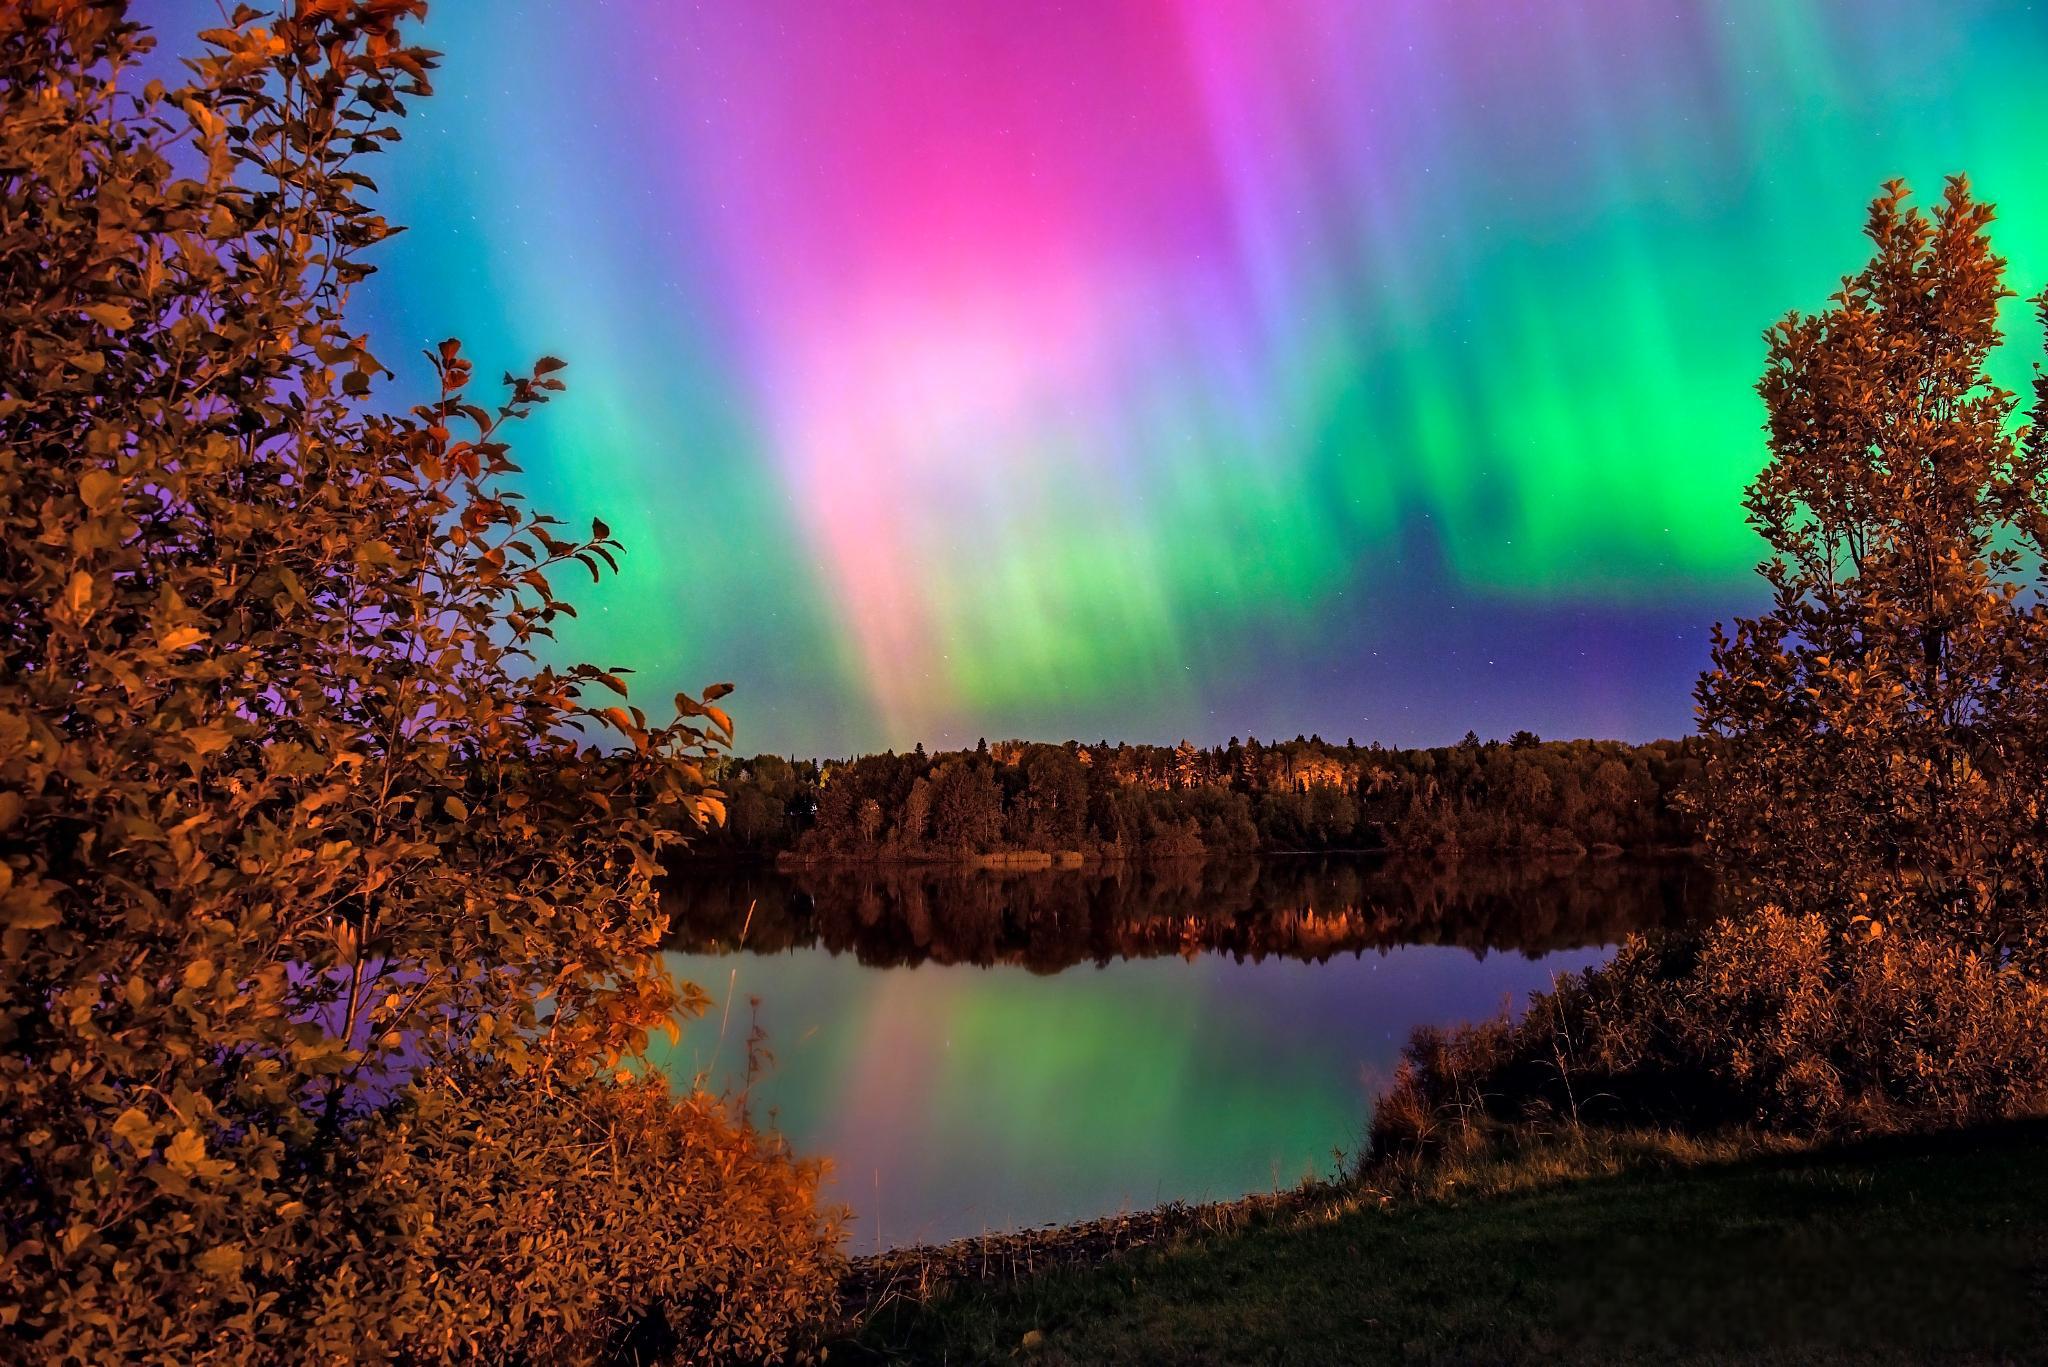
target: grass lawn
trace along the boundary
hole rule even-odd
[[[2048,1126],[2030,1125],[1935,1139],[1879,1142],[1813,1153],[1548,1180],[1502,1194],[1413,1200],[1292,1220],[1015,1282],[961,1287],[921,1308],[902,1302],[872,1317],[858,1341],[836,1347],[829,1361],[1101,1363],[1180,1362],[1344,1363],[1349,1362],[2048,1362]]]

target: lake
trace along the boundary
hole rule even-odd
[[[833,1160],[828,1195],[853,1209],[849,1247],[856,1252],[1115,1213],[1165,1202],[1226,1199],[1330,1173],[1362,1144],[1372,1095],[1389,1079],[1411,1030],[1478,1017],[1605,959],[1625,934],[1678,925],[1704,914],[1712,895],[1709,877],[1693,863],[1613,861],[1420,867],[1333,856],[1214,863],[1193,861],[1023,873],[930,869],[800,871],[693,869],[667,895],[675,929],[670,966],[713,996],[713,1010],[655,1058],[674,1077],[739,1089],[804,1152]],[[749,1038],[757,1028],[771,1059],[749,1079]]]

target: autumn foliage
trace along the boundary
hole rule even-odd
[[[1633,938],[1608,965],[1563,979],[1521,1014],[1447,1032],[1423,1030],[1410,1042],[1393,1088],[1375,1103],[1370,1140],[1374,1154],[1394,1158],[1473,1142],[1498,1129],[1553,1130],[1580,1124],[1708,1132],[1731,1126],[1804,1137],[1924,1129],[2036,1114],[2048,1107],[2048,985],[1996,967],[1952,942],[1901,935],[1845,940],[1819,915],[1794,916],[1770,907],[1749,918],[1722,922],[1697,940]]]
[[[1770,330],[1762,394],[1769,416],[1770,458],[1747,494],[1751,521],[1769,545],[1770,611],[1715,634],[1712,667],[1696,689],[1708,763],[1690,792],[1719,871],[1752,910],[1699,935],[1630,940],[1613,962],[1539,994],[1522,1017],[1418,1035],[1373,1119],[1374,1152],[1395,1157],[1482,1138],[1493,1130],[1591,1122],[1700,1130],[1736,1125],[1801,1136],[1957,1125],[2048,1111],[2048,625],[2040,578],[2048,535],[2048,378],[2039,380],[2033,426],[2016,423],[2018,398],[1987,373],[2008,289],[1987,235],[1992,214],[1957,177],[1931,214],[1910,206],[1904,185],[1889,184],[1868,213],[1873,257],[1816,316],[1791,315]]]
[[[659,725],[628,704],[620,671],[537,659],[564,614],[561,575],[599,577],[620,551],[602,524],[576,535],[519,501],[506,429],[561,387],[548,358],[486,408],[454,342],[427,357],[436,387],[408,413],[379,413],[369,400],[384,371],[344,312],[368,249],[395,231],[367,205],[367,166],[426,87],[434,56],[402,41],[421,0],[304,0],[282,16],[237,11],[172,86],[137,75],[151,40],[114,0],[32,0],[0,9],[0,1016],[0,1357],[55,1361],[583,1360],[628,1343],[703,1360],[785,1353],[831,1295],[837,1251],[808,1169],[714,1098],[672,1095],[625,1066],[648,1038],[703,1003],[663,973],[653,876],[662,844],[721,811],[701,766],[732,739],[714,686]]]
[[[1715,635],[1713,666],[1697,687],[1702,728],[1719,741],[1698,794],[1706,837],[1725,868],[1759,898],[1874,933],[1900,928],[1941,935],[2036,970],[2048,967],[2048,621],[2042,610],[2041,552],[2048,546],[2048,389],[2031,433],[2015,425],[2017,395],[1993,382],[1986,363],[2001,340],[1999,305],[2013,295],[1987,235],[1993,212],[1957,177],[1930,213],[1910,205],[1904,185],[1893,182],[1872,204],[1866,226],[1874,254],[1817,315],[1791,315],[1768,332],[1769,360],[1759,388],[1768,410],[1770,458],[1747,495],[1750,519],[1771,550],[1761,569],[1774,591],[1770,611]]]

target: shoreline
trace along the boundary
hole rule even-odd
[[[841,1284],[842,1306],[857,1321],[904,1297],[920,1302],[961,1287],[1009,1285],[1049,1271],[1093,1269],[1130,1254],[1166,1250],[1216,1237],[1230,1237],[1277,1224],[1310,1223],[1361,1211],[1438,1206],[1464,1199],[1501,1197],[1627,1173],[1688,1171],[1764,1160],[1822,1158],[1831,1151],[1918,1142],[1967,1143],[1971,1130],[1822,1141],[1736,1130],[1713,1135],[1586,1126],[1553,1131],[1513,1129],[1494,1133],[1479,1149],[1369,1161],[1347,1175],[1305,1179],[1294,1187],[1208,1202],[1168,1201],[1157,1206],[1063,1223],[1050,1223],[850,1256]]]
[[[983,1360],[1025,1352],[1059,1362],[1142,1361],[1141,1344],[1172,1340],[1193,1360],[1379,1360],[1428,1346],[1427,1361],[1545,1361],[1618,1328],[1578,1322],[1622,1274],[1646,1279],[1641,1304],[1663,1304],[1677,1320],[1620,1327],[1619,1349],[1676,1348],[1719,1330],[1714,1297],[1692,1298],[1699,1276],[1721,1279],[1718,1296],[1794,1325],[1811,1307],[1863,1293],[1872,1314],[1921,1313],[1923,1348],[2048,1323],[2048,1283],[2038,1280],[2048,1241],[2032,1212],[2048,1143],[2048,1118],[1906,1133],[1811,1140],[1739,1129],[1691,1138],[1674,1131],[1517,1128],[1433,1159],[1390,1158],[1349,1177],[1212,1205],[1180,1206],[854,1258],[841,1283],[841,1316],[828,1361]],[[2002,1322],[1936,1314],[1949,1295],[1984,1286],[1986,1275],[2034,1281],[2030,1297],[1995,1300]],[[1947,1291],[1925,1285],[1924,1244],[1968,1252],[1971,1228],[2005,1231],[1982,1269],[1947,1269]],[[1858,1264],[1835,1291],[1804,1285],[1815,1240],[1880,1253],[1880,1267]],[[1817,1329],[1829,1351],[1865,1349],[1855,1316]],[[1584,1262],[1619,1241],[1664,1246],[1608,1265]],[[1666,1219],[1675,1204],[1702,1220],[1722,1210],[1726,1229]],[[1750,1361],[1754,1343],[1729,1341],[1730,1361]],[[1872,1270],[1891,1291],[1863,1290]],[[1724,1244],[1744,1251],[1732,1261],[1712,1251]]]
[[[1169,1248],[1193,1238],[1236,1233],[1276,1220],[1335,1207],[1357,1199],[1360,1189],[1352,1179],[1310,1179],[1294,1188],[1213,1202],[1169,1202],[1153,1207],[1061,1224],[1048,1224],[903,1247],[851,1257],[841,1283],[842,1313],[856,1323],[896,1301],[908,1298],[920,1303],[951,1288],[971,1284],[1007,1284],[1054,1269],[1092,1268],[1134,1251]]]

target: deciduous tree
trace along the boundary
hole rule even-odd
[[[345,315],[368,249],[395,231],[367,202],[366,162],[394,140],[407,102],[425,95],[434,55],[402,41],[420,0],[308,0],[275,17],[237,10],[174,87],[136,74],[151,40],[116,0],[33,0],[0,8],[0,1072],[0,1358],[85,1361],[580,1359],[631,1325],[665,1323],[704,1356],[775,1354],[830,1293],[834,1247],[814,1205],[814,1176],[723,1106],[632,1078],[619,1063],[704,999],[666,977],[652,876],[661,843],[720,809],[701,767],[733,734],[713,686],[660,725],[629,704],[621,670],[539,661],[568,604],[557,581],[610,568],[620,548],[601,522],[576,535],[519,501],[506,429],[561,387],[550,358],[485,407],[456,343],[429,354],[426,400],[394,415],[369,403],[383,369]]]
[[[1700,793],[1707,837],[1731,875],[1767,900],[1876,929],[1902,917],[2002,956],[2040,964],[2048,874],[2041,697],[2048,666],[2039,595],[2027,582],[2048,531],[2048,484],[2039,432],[2024,441],[2014,425],[2015,396],[1990,378],[1986,362],[2000,341],[1999,304],[2012,295],[1988,236],[1993,211],[1955,177],[1931,213],[1910,205],[1904,184],[1890,183],[1871,206],[1866,227],[1874,255],[1816,315],[1791,314],[1767,332],[1769,359],[1759,387],[1768,411],[1769,461],[1746,495],[1750,521],[1771,548],[1761,569],[1774,594],[1767,612],[1715,633],[1711,668],[1696,688],[1702,728],[1718,738]]]

